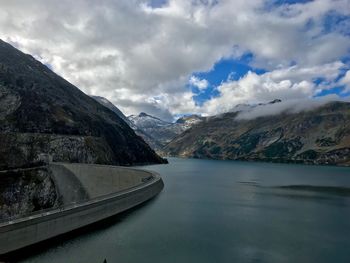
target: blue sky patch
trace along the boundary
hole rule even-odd
[[[333,94],[336,94],[341,97],[345,97],[349,95],[349,93],[345,93],[343,92],[344,90],[344,86],[339,86],[335,87],[331,89],[326,89],[321,91],[320,93],[316,94],[315,98],[316,97],[320,97]]]
[[[206,79],[209,83],[208,88],[203,91],[199,91],[196,87],[189,85],[189,87],[193,92],[197,94],[194,98],[197,105],[202,105],[205,101],[209,100],[214,97],[218,97],[219,93],[216,87],[228,80],[238,80],[246,75],[250,71],[254,72],[259,75],[264,73],[267,71],[263,69],[254,68],[249,65],[253,58],[253,56],[250,52],[237,59],[223,59],[218,62],[214,65],[213,69],[207,72],[197,72],[192,75],[200,79]]]

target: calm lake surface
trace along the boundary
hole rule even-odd
[[[163,192],[156,198],[135,210],[121,216],[105,226],[53,245],[44,251],[23,261],[30,262],[102,263],[105,258],[108,263],[115,262],[125,263],[160,262],[168,263],[177,262],[323,262],[350,262],[350,189],[350,168],[240,162],[185,159],[169,158],[170,164],[149,166],[143,168],[156,171],[162,175],[165,185]]]

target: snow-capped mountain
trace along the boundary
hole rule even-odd
[[[191,127],[196,124],[202,121],[204,118],[197,115],[191,115],[182,117],[178,119],[175,123],[169,122],[143,112],[137,115],[131,115],[127,117],[112,103],[104,97],[92,96],[98,102],[111,110],[121,118],[134,130],[136,134],[143,138],[152,148],[159,151],[160,150],[175,137]]]
[[[204,118],[196,115],[192,115],[184,117],[179,118],[175,123],[168,122],[155,117],[143,112],[138,115],[134,115],[128,116],[129,121],[132,123],[131,127],[134,128],[135,132],[139,134],[145,141],[151,145],[154,149],[159,150],[177,136],[194,125],[202,121]]]
[[[143,112],[142,112],[138,115],[132,115],[128,116],[129,121],[130,121],[137,127],[141,129],[153,128],[158,127],[162,127],[167,126],[172,124],[173,123],[167,122],[156,117],[155,117]]]
[[[183,130],[186,130],[190,128],[194,125],[199,123],[203,121],[205,118],[198,115],[191,115],[187,116],[184,116],[178,119],[176,122],[178,124],[182,127]]]

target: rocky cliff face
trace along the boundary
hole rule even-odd
[[[258,160],[265,161],[344,165],[350,165],[350,103],[342,102],[332,102],[313,110],[296,113],[282,113],[278,115],[268,116],[245,120],[237,118],[238,112],[234,112],[212,117],[194,126],[177,137],[166,146],[164,150],[167,155],[172,156],[240,160]]]
[[[39,168],[34,168],[23,170],[4,172],[0,172],[0,221],[14,217],[20,217],[40,210],[58,207],[61,203],[59,195],[56,190],[55,185],[50,175],[50,170],[46,167],[41,167]]]
[[[122,165],[130,165],[140,163],[163,163],[162,159],[119,117],[114,112],[98,103],[29,55],[24,54],[6,43],[0,40],[0,169],[27,166],[39,161],[38,156],[42,153],[48,153],[52,156],[54,161],[81,162]]]

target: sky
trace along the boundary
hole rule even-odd
[[[268,102],[277,98],[286,101],[306,101],[328,96],[341,99],[350,95],[350,0],[195,0],[74,0],[49,1],[45,0],[0,0],[0,38],[36,58],[88,94],[106,97],[127,115],[145,112],[167,120],[186,114],[214,115],[232,110],[237,104],[252,104]]]

